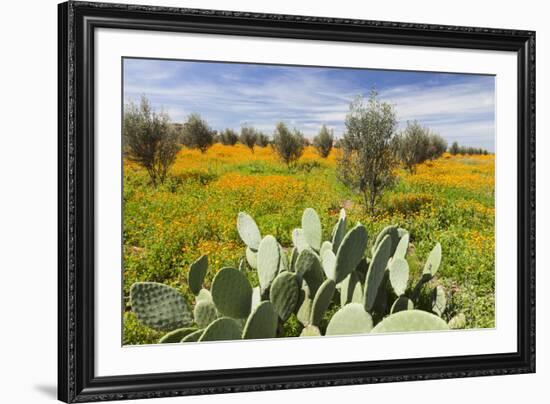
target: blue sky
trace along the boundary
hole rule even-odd
[[[300,130],[309,138],[315,136],[323,123],[333,130],[337,138],[345,131],[344,123],[351,99],[360,94],[367,95],[374,86],[379,93],[380,99],[394,104],[400,128],[404,127],[407,121],[415,120],[439,133],[450,143],[456,141],[462,145],[482,147],[494,152],[495,123],[495,83],[494,76],[321,67],[305,67],[228,63],[137,59],[124,59],[124,102],[139,100],[141,93],[148,97],[156,110],[165,110],[175,122],[184,122],[189,114],[197,112],[215,129],[233,128],[238,131],[243,124],[251,125],[271,136],[277,122],[282,121]]]

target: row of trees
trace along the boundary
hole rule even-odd
[[[466,155],[487,155],[490,153],[485,149],[481,148],[467,147],[463,146],[459,146],[457,142],[455,140],[449,149],[449,152],[453,155],[461,154]]]
[[[333,147],[339,147],[341,151],[337,166],[337,176],[347,186],[361,194],[366,207],[373,212],[384,191],[395,182],[396,167],[401,165],[414,174],[416,166],[424,161],[439,158],[447,149],[447,143],[442,137],[415,121],[408,122],[404,130],[399,131],[394,106],[379,99],[374,89],[367,99],[360,96],[353,100],[345,120],[345,133],[336,143],[333,132],[324,125],[312,143],[321,157],[328,157]],[[233,145],[239,142],[249,147],[253,154],[255,146],[265,147],[270,145],[284,163],[290,166],[301,157],[308,142],[299,130],[290,128],[282,122],[277,123],[272,138],[250,126],[243,126],[239,134],[230,128],[217,134],[198,114],[191,114],[185,124],[172,124],[167,114],[154,112],[147,98],[142,96],[139,107],[132,103],[126,105],[124,117],[124,149],[127,157],[146,168],[154,185],[163,182],[181,146],[199,149],[204,153],[216,141],[228,145]],[[488,153],[482,149],[462,148],[454,142],[450,149],[450,153]]]

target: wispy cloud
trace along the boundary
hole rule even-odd
[[[124,92],[126,100],[134,100],[144,93],[158,110],[162,108],[176,121],[184,121],[191,112],[199,112],[216,130],[228,127],[237,129],[246,122],[269,134],[277,122],[282,120],[302,131],[310,137],[315,135],[322,124],[327,124],[340,137],[345,130],[344,122],[351,101],[357,94],[367,94],[372,87],[376,87],[382,99],[395,105],[400,127],[404,127],[407,120],[416,120],[438,132],[450,142],[457,141],[462,144],[494,149],[494,78],[487,76],[348,69],[293,67],[238,64],[126,59],[124,67]]]

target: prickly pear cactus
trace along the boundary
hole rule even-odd
[[[242,319],[247,318],[250,312],[252,297],[252,288],[246,276],[240,271],[234,268],[226,267],[220,270],[213,279],[211,291],[214,303],[219,313],[226,316],[238,319]]]
[[[345,279],[357,266],[360,261],[363,257],[367,245],[368,237],[366,228],[362,224],[358,224],[348,232],[343,239],[336,255],[336,261],[333,279],[335,283],[339,283]]]
[[[296,264],[298,279],[302,278],[307,284],[311,294],[314,295],[325,279],[325,275],[319,258],[312,250],[304,250],[298,258],[297,265]]]
[[[451,319],[448,324],[450,329],[464,329],[466,326],[466,319],[464,314],[463,313],[459,313],[452,318]]]
[[[197,302],[194,308],[194,316],[195,322],[199,328],[204,328],[218,317],[218,313],[215,304],[211,301],[206,300],[202,300]]]
[[[331,279],[327,279],[318,289],[313,300],[310,319],[310,324],[314,325],[319,326],[321,320],[325,312],[329,306],[332,300],[335,290],[336,283]]]
[[[298,229],[298,228],[293,230],[292,235],[292,239],[294,247],[296,248],[298,253],[299,253],[308,248],[309,248],[309,245],[305,238],[304,234],[303,229]]]
[[[189,309],[187,303],[182,295],[174,288],[159,283],[149,282],[137,282],[132,285],[130,291],[130,303],[133,311],[136,315],[138,320],[146,326],[162,331],[169,331],[190,326],[193,320]]]
[[[341,209],[338,221],[334,229],[332,236],[332,246],[334,254],[336,254],[344,237],[346,233],[347,221],[345,209]]]
[[[446,293],[444,288],[440,284],[433,289],[432,294],[432,311],[441,317],[445,311],[447,302]]]
[[[198,330],[195,328],[181,328],[170,332],[164,335],[159,341],[160,344],[167,343],[178,343],[186,336]]]
[[[369,333],[373,327],[373,321],[371,315],[365,311],[363,305],[359,303],[349,303],[336,312],[332,317],[327,327],[325,335],[339,335],[362,334]]]
[[[237,229],[240,237],[245,244],[254,251],[258,250],[261,239],[261,234],[259,229],[256,223],[252,217],[244,212],[239,212],[237,219]]]
[[[300,337],[316,337],[321,336],[321,333],[318,327],[314,325],[309,325],[305,327],[304,327],[301,332]]]
[[[409,241],[409,237],[410,237],[408,232],[407,232],[400,238],[399,243],[398,243],[392,258],[394,259],[399,258],[405,259],[405,257],[408,251]]]
[[[257,269],[257,252],[253,251],[251,248],[247,247],[245,251],[246,259],[247,262],[251,268],[256,269]]]
[[[340,291],[340,300],[341,308],[347,304],[352,302],[357,289],[358,288],[360,294],[359,299],[363,298],[362,297],[362,288],[360,282],[359,276],[356,271],[353,271],[342,281]],[[361,302],[361,300],[358,301]]]
[[[323,269],[327,278],[331,279],[335,279],[336,256],[332,250],[326,250],[321,253],[322,265]]]
[[[398,257],[399,258],[394,257],[388,267],[389,271],[389,277],[391,285],[396,295],[399,296],[404,294],[407,287],[409,276],[409,266],[406,260],[402,258]]]
[[[428,257],[423,270],[423,276],[429,276],[431,279],[435,275],[441,263],[442,252],[440,243],[436,243],[435,247],[433,248]]]
[[[409,310],[415,309],[412,300],[405,296],[399,296],[394,302],[391,307],[390,312],[390,314],[396,313],[400,311]]]
[[[209,290],[202,288],[196,296],[195,300],[198,302],[204,300],[208,301],[212,301],[212,296]]]
[[[316,211],[312,208],[308,208],[303,212],[302,219],[302,227],[303,235],[306,241],[310,247],[316,251],[320,251],[322,240],[322,228],[320,219]]]
[[[321,246],[320,250],[319,251],[319,256],[322,257],[323,257],[324,252],[328,250],[331,251],[333,247],[331,242],[329,241],[324,241]]]
[[[446,322],[436,315],[420,310],[408,310],[404,311],[400,311],[387,317],[379,323],[372,329],[371,333],[399,332],[422,331],[427,331],[448,330],[449,328]]]
[[[204,331],[203,329],[199,329],[183,337],[180,342],[184,343],[187,342],[198,342],[199,338],[200,338]]]
[[[230,340],[241,339],[241,329],[237,321],[233,319],[225,317],[221,317],[223,318],[219,318],[210,324],[204,331],[198,340],[199,342],[208,341],[215,341]]]
[[[373,255],[378,248],[380,244],[386,236],[390,236],[391,243],[390,250],[390,256],[394,255],[394,252],[397,247],[400,238],[397,226],[391,225],[384,228],[378,235],[372,249]]]
[[[259,279],[259,281],[262,292],[270,288],[271,283],[277,274],[279,269],[280,253],[279,245],[276,239],[273,236],[269,235],[260,241],[257,258],[257,268]]]
[[[278,321],[278,317],[271,302],[267,301],[263,301],[252,311],[245,324],[242,336],[243,339],[257,339],[272,338],[276,337]]]
[[[270,299],[276,312],[283,322],[287,320],[294,311],[298,302],[300,291],[297,278],[295,274],[287,271],[278,274],[271,286],[270,293]]]
[[[371,312],[374,306],[380,285],[381,285],[385,275],[386,268],[390,254],[392,243],[390,235],[386,235],[380,243],[374,254],[367,273],[365,285],[364,302],[365,310]]]
[[[192,263],[189,270],[188,279],[189,287],[192,293],[196,296],[200,292],[208,267],[208,259],[207,255],[202,255],[201,257]]]

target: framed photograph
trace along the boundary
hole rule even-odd
[[[59,399],[66,402],[96,401],[524,373],[535,372],[535,33],[530,31],[192,9],[66,1],[59,5]]]

